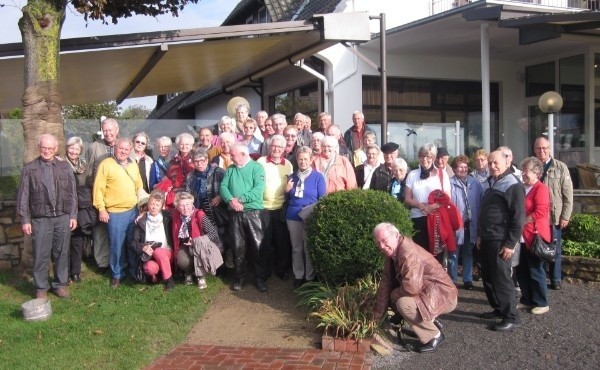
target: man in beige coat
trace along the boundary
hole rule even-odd
[[[375,228],[373,233],[377,246],[386,258],[381,281],[377,293],[375,317],[380,317],[390,306],[401,315],[418,337],[421,344],[414,349],[418,352],[426,353],[435,351],[444,342],[445,337],[441,330],[443,326],[436,318],[440,315],[453,311],[457,304],[458,292],[450,277],[434,257],[407,237],[402,236],[395,226],[389,223],[380,223]]]

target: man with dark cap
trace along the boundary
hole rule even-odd
[[[393,142],[390,142],[383,145],[381,149],[384,159],[384,163],[374,170],[371,180],[370,189],[384,191],[389,193],[389,188],[392,178],[393,180],[392,166],[399,153],[399,145]]]
[[[437,154],[434,164],[437,169],[440,169],[444,171],[438,171],[438,175],[440,178],[440,182],[444,185],[443,176],[448,176],[448,178],[454,177],[454,173],[450,165],[448,165],[449,155],[448,150],[444,147],[438,147]],[[441,189],[445,191],[448,191],[448,189]]]

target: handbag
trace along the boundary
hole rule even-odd
[[[549,243],[543,240],[539,235],[536,230],[533,244],[531,250],[532,255],[544,262],[551,263],[555,262],[556,258],[556,246],[554,241]]]
[[[147,281],[146,275],[143,268],[144,262],[141,257],[136,258],[136,264],[133,277],[136,282],[141,283],[146,283]]]

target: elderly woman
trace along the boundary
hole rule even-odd
[[[236,107],[236,121],[235,125],[236,131],[237,133],[242,134],[244,133],[244,125],[246,121],[249,117],[249,108],[244,104],[238,104]]]
[[[303,282],[314,280],[315,276],[314,268],[310,259],[308,252],[306,230],[300,214],[302,210],[313,205],[322,197],[326,195],[326,182],[322,174],[312,169],[312,149],[307,146],[301,146],[296,151],[296,160],[298,164],[298,170],[294,172],[287,183],[285,190],[288,201],[288,205],[286,213],[286,220],[290,236],[292,247],[292,264],[294,276],[294,287],[297,288],[301,286]]]
[[[356,150],[352,153],[353,163],[357,166],[363,163],[368,159],[367,155],[367,151],[368,147],[372,145],[376,145],[376,134],[370,131],[366,131],[363,135],[362,140],[362,147]],[[377,159],[378,165],[384,163],[383,157],[383,153],[379,152]]]
[[[236,141],[234,134],[228,132],[224,132],[219,135],[219,139],[221,150],[220,154],[218,156],[214,157],[211,163],[225,170],[233,163],[231,156],[231,148],[235,145]]]
[[[220,121],[218,125],[218,131],[219,135],[213,138],[213,145],[219,147],[220,147],[220,134],[227,132],[231,133],[234,137],[234,141],[242,141],[242,136],[236,133],[235,122],[231,117],[227,116],[223,116]]]
[[[248,147],[250,156],[255,160],[260,157],[260,152],[262,141],[257,138],[254,134],[256,129],[256,122],[253,118],[249,118],[244,121],[242,129],[243,131],[243,137],[242,142]]]
[[[158,155],[156,159],[152,164],[150,172],[149,186],[150,190],[153,190],[156,184],[159,182],[167,175],[168,165],[171,159],[171,154],[172,142],[170,138],[166,136],[161,136],[156,141],[156,146],[158,150]]]
[[[78,203],[78,215],[77,219],[78,223],[77,227],[71,234],[69,255],[70,260],[69,269],[69,276],[73,282],[80,282],[81,266],[83,254],[83,248],[85,241],[91,237],[93,228],[98,220],[95,212],[92,208],[92,195],[91,188],[85,184],[86,161],[79,156],[83,150],[83,142],[81,138],[77,137],[71,137],[66,144],[66,155],[68,163],[70,164],[76,180]]]
[[[357,184],[354,169],[348,159],[338,154],[339,145],[337,140],[333,137],[329,136],[325,136],[322,141],[322,151],[320,156],[313,161],[313,168],[323,174],[326,180],[328,194],[336,191],[353,189],[357,189]]]
[[[389,189],[391,195],[397,199],[402,203],[404,202],[406,185],[406,178],[408,171],[408,165],[404,159],[400,158],[396,158],[392,164],[392,178]]]
[[[194,139],[192,135],[188,133],[182,133],[177,136],[175,144],[178,148],[178,152],[170,161],[167,173],[167,177],[171,180],[174,192],[180,191],[183,189],[187,175],[193,171],[194,167],[191,158],[191,151],[194,143]]]
[[[407,175],[405,195],[405,204],[410,208],[410,213],[415,231],[414,240],[417,244],[429,251],[430,250],[427,220],[429,214],[435,212],[441,205],[437,203],[429,203],[428,199],[431,191],[445,189],[449,197],[450,185],[448,176],[443,176],[441,181],[437,168],[434,165],[434,161],[437,155],[437,148],[432,144],[428,143],[420,147],[418,152],[419,168],[412,171]]]
[[[548,187],[538,179],[543,172],[543,163],[535,157],[530,157],[523,160],[520,165],[524,184],[526,189],[525,206],[526,218],[521,240],[522,245],[519,263],[517,267],[517,276],[522,295],[520,299],[519,308],[528,308],[532,314],[543,314],[549,311],[546,280],[544,264],[541,260],[534,256],[530,252],[533,245],[536,233],[547,242],[551,242],[550,217],[550,195]]]
[[[171,213],[167,211],[163,211],[165,196],[163,192],[159,190],[155,190],[149,196],[147,206],[147,212],[142,215],[137,222],[134,231],[132,242],[130,246],[136,254],[140,257],[139,262],[143,263],[143,269],[144,273],[152,283],[158,282],[158,274],[160,273],[165,284],[164,291],[172,291],[174,287],[174,282],[172,272],[172,267],[173,255],[171,246],[173,245],[171,230]]]
[[[323,133],[319,132],[314,132],[311,139],[310,146],[313,151],[313,154],[315,158],[321,155],[322,147],[322,141],[325,136]]]
[[[133,144],[134,142],[133,150],[131,153],[131,158],[137,162],[142,180],[143,185],[143,189],[148,193],[150,192],[149,181],[151,173],[151,168],[154,161],[146,152],[148,148],[149,140],[148,135],[144,132],[137,132],[133,137]]]
[[[478,233],[478,221],[480,204],[483,193],[483,188],[480,182],[474,177],[468,173],[469,169],[469,158],[463,155],[459,155],[452,160],[451,165],[455,176],[450,179],[451,189],[451,198],[462,216],[464,227],[456,231],[457,252],[449,256],[449,267],[448,272],[455,285],[457,281],[458,259],[459,254],[461,257],[463,269],[462,277],[463,285],[466,290],[470,290],[474,289],[473,282],[473,257],[474,245],[477,239]]]
[[[207,273],[214,275],[223,262],[221,254],[222,244],[219,238],[217,229],[203,211],[194,207],[194,195],[183,191],[176,194],[175,203],[176,207],[173,213],[172,231],[173,239],[173,254],[177,262],[177,266],[185,273],[185,285],[193,285],[192,273],[196,275],[199,290],[207,288],[205,277]]]
[[[473,155],[474,167],[476,168],[470,174],[477,179],[486,189],[487,185],[488,187],[487,180],[489,176],[488,157],[488,153],[483,149],[478,149]]]
[[[355,171],[358,187],[364,189],[369,189],[371,181],[372,176],[376,168],[381,164],[377,159],[381,156],[381,152],[378,146],[373,143],[365,148],[366,158],[363,163],[356,166]]]

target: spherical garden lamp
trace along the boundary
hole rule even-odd
[[[538,102],[538,106],[543,113],[548,113],[548,140],[550,143],[550,152],[552,157],[554,157],[554,113],[558,113],[561,109],[563,105],[563,100],[560,94],[554,91],[548,91],[541,95]]]

